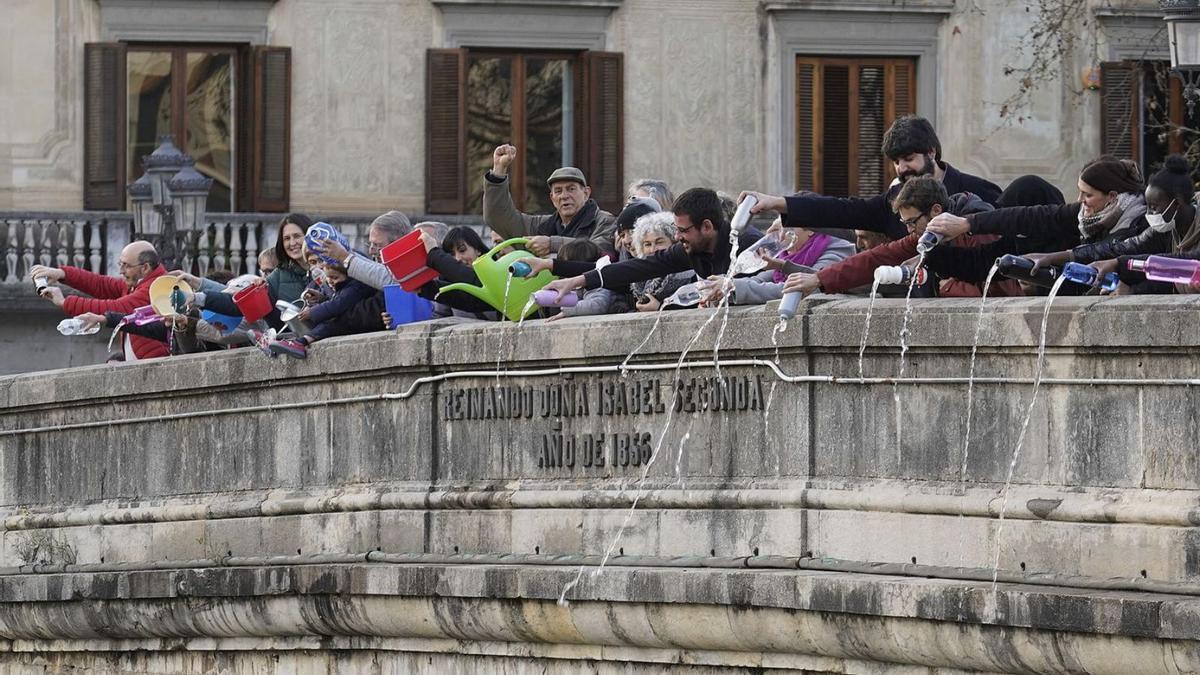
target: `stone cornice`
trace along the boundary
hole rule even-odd
[[[914,13],[951,14],[954,10],[956,4],[951,0],[781,0],[761,0],[761,6],[767,11],[785,11],[794,10],[840,12],[895,13],[909,12]]]

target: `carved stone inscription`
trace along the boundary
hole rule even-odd
[[[607,375],[532,384],[490,383],[486,385],[444,388],[440,394],[440,417],[443,424],[520,421],[534,433],[526,444],[533,466],[548,473],[575,472],[616,472],[643,467],[649,460],[669,409],[675,414],[763,412],[767,404],[766,387],[760,375],[723,375],[681,376],[672,383],[670,378],[656,377],[638,379]]]

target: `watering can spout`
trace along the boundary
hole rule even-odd
[[[468,293],[484,302],[488,302],[490,297],[486,292],[484,288],[465,283],[460,282],[447,285],[440,288],[435,297],[439,297],[444,293],[448,291],[462,291]]]

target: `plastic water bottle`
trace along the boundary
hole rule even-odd
[[[798,308],[799,303],[802,299],[803,295],[800,291],[793,291],[783,295],[779,308],[779,317],[785,321],[793,318]]]
[[[929,277],[926,268],[916,268],[905,266],[880,266],[875,269],[874,278],[880,284],[902,284],[906,285],[911,284],[915,273],[916,277],[915,285],[924,285]]]
[[[1101,278],[1095,269],[1087,265],[1073,262],[1069,262],[1064,265],[1061,275],[1073,282],[1110,291],[1115,291],[1119,283],[1119,276],[1115,273],[1110,273]]]
[[[1055,281],[1059,275],[1059,271],[1052,267],[1040,267],[1034,270],[1035,263],[1030,259],[1010,254],[1001,257],[996,263],[1000,274],[1013,279],[1022,280],[1030,283],[1048,288],[1053,287]]]
[[[745,228],[748,223],[751,216],[751,209],[758,204],[758,199],[753,195],[747,195],[738,205],[734,215],[730,223],[731,230],[736,234],[740,234]]]
[[[924,255],[943,241],[944,236],[928,230],[926,230],[921,236],[918,241],[916,247],[918,254]]]
[[[522,261],[516,261],[509,267],[509,271],[512,276],[518,278],[526,278],[532,273],[532,269],[530,265]]]
[[[699,304],[703,296],[698,283],[689,283],[679,288],[664,302],[664,306],[693,307]]]
[[[35,289],[35,293],[40,296],[45,289],[49,287],[49,282],[47,278],[43,276],[34,278]]]
[[[554,307],[567,308],[574,307],[578,302],[578,294],[574,292],[569,292],[565,294],[560,298],[557,297],[557,292],[553,290],[544,289],[538,291],[533,294],[534,301],[541,307]]]
[[[1128,270],[1143,272],[1149,280],[1171,283],[1190,284],[1200,284],[1200,260],[1170,258],[1161,256],[1149,256],[1146,260],[1132,259],[1128,261]]]
[[[790,247],[795,240],[795,234],[789,231],[784,233],[783,237],[778,236],[774,233],[764,236],[739,254],[734,263],[733,271],[734,275],[752,274],[762,270],[767,266],[763,256],[777,257],[781,252]]]
[[[85,327],[85,322],[77,318],[69,318],[62,321],[58,324],[57,329],[63,336],[80,335],[90,335],[99,332],[100,328],[100,324],[93,324],[89,327]]]

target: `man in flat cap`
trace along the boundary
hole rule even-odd
[[[550,199],[555,209],[554,213],[547,215],[530,215],[518,211],[513,202],[509,187],[508,169],[518,150],[513,145],[501,145],[494,150],[492,170],[486,173],[483,203],[483,217],[486,224],[506,238],[529,237],[528,250],[537,256],[546,256],[557,251],[561,245],[573,239],[579,238],[593,240],[605,253],[612,254],[616,219],[612,213],[601,210],[591,196],[591,190],[582,171],[574,167],[562,167],[554,171],[547,180]]]

